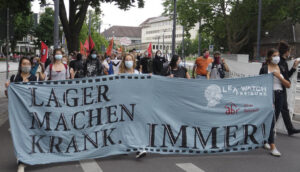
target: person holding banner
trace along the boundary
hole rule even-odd
[[[15,82],[24,82],[37,81],[37,77],[33,74],[31,74],[32,65],[32,61],[27,57],[22,57],[20,61],[19,62],[18,72],[16,75],[12,75],[9,81],[5,83],[5,87],[8,88],[9,84]],[[18,162],[18,172],[24,172],[24,170],[26,166],[23,162],[19,161]]]
[[[88,57],[84,66],[84,73],[86,77],[91,77],[100,76],[104,75],[104,68],[99,59],[98,60],[98,56],[96,50],[92,49],[94,50],[91,50],[91,54]]]
[[[53,63],[49,64],[45,71],[46,79],[47,80],[64,80],[69,79],[70,74],[69,72],[69,68],[67,64],[63,64],[62,60],[63,56],[63,51],[60,49],[55,49],[53,55],[54,53]]]
[[[300,61],[296,60],[295,61],[292,68],[289,71],[288,66],[286,60],[289,58],[290,54],[290,47],[286,42],[282,41],[279,44],[278,48],[280,55],[280,60],[279,65],[278,63],[281,72],[286,80],[291,83],[289,79],[294,73],[296,70],[299,64],[299,62]],[[283,106],[281,110],[282,117],[285,125],[288,132],[289,137],[290,136],[297,133],[300,133],[300,131],[299,129],[295,129],[292,124],[288,107],[287,96],[286,88],[283,88]]]
[[[121,62],[119,70],[119,74],[125,74],[123,73],[132,74],[140,74],[140,72],[134,68],[136,68],[136,60],[132,54],[126,54],[123,58]]]
[[[198,57],[195,61],[195,63],[193,69],[192,76],[193,78],[202,79],[207,79],[207,69],[208,65],[212,63],[213,61],[213,60],[209,55],[209,51],[206,49],[204,49],[203,54],[203,56]],[[195,75],[196,72],[196,77]]]
[[[185,78],[190,79],[190,76],[186,68],[182,66],[182,64],[181,57],[180,57],[177,55],[173,55],[173,56],[169,65],[165,70],[166,71],[164,75],[167,76],[171,77],[172,78],[176,77],[177,78]]]
[[[279,53],[279,51],[273,48],[268,51],[267,56],[266,62],[262,67],[260,70],[259,74],[264,74],[273,73],[274,77],[273,87],[274,95],[275,116],[275,117],[272,123],[269,137],[268,141],[269,142],[265,144],[265,148],[271,150],[271,155],[276,156],[281,156],[281,154],[277,149],[274,143],[274,128],[275,124],[278,119],[280,112],[281,111],[283,106],[284,96],[283,89],[286,88],[290,88],[290,82],[284,78],[280,71],[279,65],[278,64],[280,60]]]
[[[30,72],[32,68],[32,63],[28,57],[22,57],[20,61],[19,62],[18,73],[16,75],[12,75],[10,79],[10,80],[5,83],[5,86],[7,89],[11,82],[24,82],[37,81],[37,77],[34,75],[30,73]]]

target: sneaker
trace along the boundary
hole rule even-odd
[[[139,159],[145,157],[147,153],[146,151],[140,151],[142,152],[137,152],[136,159]]]
[[[271,147],[269,143],[265,143],[264,146],[265,149],[270,150],[271,150]]]
[[[21,163],[18,165],[18,168],[17,172],[25,172],[25,166],[26,168],[25,164]]]
[[[281,153],[277,150],[276,146],[272,151],[271,149],[271,155],[278,157],[282,156],[281,155]]]

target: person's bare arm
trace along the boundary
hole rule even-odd
[[[282,77],[281,76],[279,72],[277,71],[273,72],[274,76],[277,77],[286,88],[290,88],[291,84],[291,83]]]

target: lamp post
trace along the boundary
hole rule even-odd
[[[174,4],[173,19],[173,24],[172,39],[172,57],[175,53],[175,49],[176,39],[176,22],[177,14],[176,12],[177,4],[176,0],[174,0]]]
[[[59,47],[59,24],[58,26],[59,18],[59,6],[60,0],[54,0],[54,49],[55,49]]]
[[[258,5],[259,6],[258,13],[258,21],[257,36],[257,52],[256,57],[259,58],[260,56],[260,46],[261,32],[260,34],[261,30],[261,16],[262,6],[262,2],[263,1],[259,0]]]

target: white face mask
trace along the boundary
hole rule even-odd
[[[58,54],[59,55],[55,55],[55,59],[57,60],[61,60],[62,59],[62,55]]]
[[[129,69],[131,69],[133,66],[133,61],[125,61],[125,67]]]
[[[21,66],[21,71],[24,73],[29,73],[31,70],[31,66],[23,66],[22,68]]]
[[[274,64],[278,64],[280,61],[280,57],[278,56],[276,56],[272,58],[272,63]]]
[[[97,54],[91,54],[91,56],[94,60],[95,58],[96,60]]]
[[[67,64],[67,62],[66,61],[62,61],[63,64]]]

